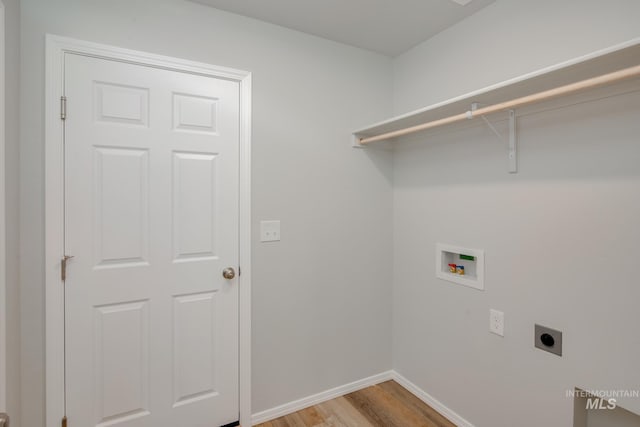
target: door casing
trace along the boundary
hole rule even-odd
[[[48,34],[46,38],[45,151],[45,207],[46,211],[45,226],[45,254],[46,386],[46,426],[58,426],[65,413],[64,390],[65,381],[64,364],[64,289],[60,274],[61,260],[64,255],[64,126],[60,116],[61,100],[64,78],[64,57],[66,53],[71,53],[190,73],[231,80],[239,83],[240,97],[239,234],[239,264],[242,273],[238,279],[239,293],[239,394],[240,424],[251,425],[251,217],[251,78],[250,72],[115,47]]]

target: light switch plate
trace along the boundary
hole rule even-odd
[[[270,220],[268,221],[260,221],[260,242],[269,242],[280,241],[280,220]]]

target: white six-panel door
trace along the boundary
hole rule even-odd
[[[154,426],[209,427],[227,424],[238,420],[238,279],[223,279],[222,269],[238,265],[239,82],[66,53],[64,82],[68,108],[65,124],[65,253],[70,256],[65,284],[66,372],[66,407],[70,426]]]

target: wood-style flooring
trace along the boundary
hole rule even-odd
[[[257,427],[455,427],[455,425],[394,381],[387,381],[305,409],[289,415],[258,425]]]

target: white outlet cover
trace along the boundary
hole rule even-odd
[[[260,242],[271,242],[280,241],[280,220],[269,220],[267,221],[260,221]]]
[[[490,332],[500,336],[504,336],[504,312],[498,311],[499,310],[490,309],[490,317],[489,322],[490,320],[489,328]]]

